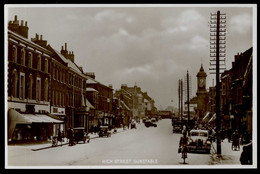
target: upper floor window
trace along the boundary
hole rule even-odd
[[[21,50],[21,65],[23,65],[24,67],[25,63],[25,52],[24,48],[22,49]]]
[[[28,98],[31,99],[32,99],[32,95],[33,83],[33,77],[30,73],[29,80],[28,93]]]
[[[20,93],[20,98],[23,99],[25,98],[25,74],[24,73],[20,73],[20,88],[19,95]]]
[[[66,83],[66,79],[65,81],[66,77],[65,70],[63,73],[63,82]]]
[[[33,59],[33,55],[30,51],[28,54],[28,67],[31,68],[32,68]]]
[[[44,86],[44,101],[48,101],[48,94],[49,88],[48,90],[49,86],[48,79],[46,78]]]
[[[14,44],[12,47],[12,61],[17,62],[17,48]]]
[[[53,65],[53,74],[52,72],[53,76],[53,79],[56,79],[56,75],[55,74],[56,70],[55,69],[55,65]]]
[[[49,59],[45,58],[45,72],[48,73],[48,60]]]
[[[12,74],[11,83],[11,90],[12,88],[11,96],[15,97],[16,99],[17,97],[17,90],[18,84],[17,86],[18,79],[18,75],[16,70],[14,70]]]
[[[39,101],[41,100],[41,78],[39,77],[37,77],[36,84],[36,100]]]
[[[38,57],[37,64],[37,69],[40,70],[41,70],[41,56],[39,54],[38,56],[37,59]]]

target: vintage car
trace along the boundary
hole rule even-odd
[[[190,136],[188,146],[187,144],[188,152],[208,153],[209,155],[211,148],[211,143],[209,139],[209,137],[208,130],[191,130],[190,132]]]
[[[136,123],[137,122],[133,121],[131,123],[131,129],[135,128],[136,130]]]
[[[173,133],[181,133],[182,131],[182,126],[177,124],[175,125],[173,125],[173,131],[172,129]]]
[[[145,124],[146,127],[151,127],[149,126],[157,127],[157,125],[154,121],[148,120],[146,120],[144,124]]]
[[[181,133],[182,131],[182,130],[184,123],[181,121],[175,121],[173,124],[172,122],[173,130],[172,129],[173,133]]]
[[[75,127],[77,128],[73,128],[74,136],[74,141],[78,143],[79,141],[83,141],[85,144],[86,140],[89,144],[90,140],[90,135],[89,137],[85,131],[85,128],[83,127]]]
[[[99,137],[104,137],[102,136],[110,137],[111,135],[111,131],[110,131],[108,126],[100,126],[99,135]]]

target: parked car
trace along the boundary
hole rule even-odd
[[[157,122],[156,118],[151,118],[151,122],[153,123]]]
[[[136,130],[136,125],[135,121],[132,121],[131,124],[131,129],[135,128]]]
[[[89,137],[85,131],[85,128],[83,127],[75,127],[77,128],[73,128],[74,136],[74,141],[78,143],[79,141],[83,141],[85,144],[86,140],[89,144],[90,140],[90,135]]]
[[[145,122],[145,126],[147,127],[154,126],[152,127],[157,127],[157,124],[156,123],[151,121],[152,120],[146,120]]]
[[[102,136],[110,137],[111,135],[111,131],[110,131],[108,126],[100,126],[99,137],[104,137]]]
[[[191,130],[190,133],[190,137],[189,142],[187,146],[188,150],[188,152],[208,153],[209,155],[211,148],[211,143],[209,139],[209,137],[208,130]]]
[[[173,129],[173,133],[181,133],[182,131],[182,130],[184,123],[181,121],[176,121],[172,123]]]
[[[175,125],[173,125],[173,131],[172,129],[173,133],[181,133],[182,131],[182,126],[177,124]]]

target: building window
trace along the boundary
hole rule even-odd
[[[56,71],[56,80],[59,81],[59,70],[57,66]]]
[[[30,51],[28,54],[28,67],[31,68],[32,68],[33,56],[33,55]]]
[[[42,56],[38,55],[37,65],[37,69],[40,70],[41,70],[41,57]]]
[[[56,72],[55,67],[55,65],[53,65],[53,79],[56,79],[55,72]]]
[[[52,91],[52,105],[55,105],[55,93],[56,92]]]
[[[61,107],[62,103],[62,101],[61,103],[62,99],[62,95],[60,91],[59,94],[59,104]]]
[[[56,97],[55,101],[56,101],[55,105],[58,105],[59,98],[58,91],[56,91]]]
[[[62,106],[65,106],[65,93],[62,93]]]
[[[19,93],[20,95],[20,99],[24,99],[25,97],[25,74],[24,73],[20,73],[20,89]]]
[[[36,84],[36,100],[39,101],[41,100],[41,78],[37,77]]]
[[[21,50],[21,65],[25,66],[25,52],[24,48],[22,49]]]
[[[31,99],[32,99],[32,95],[33,83],[33,76],[31,75],[29,76],[29,80],[28,93],[28,98]]]
[[[48,73],[48,59],[46,57],[45,62],[45,72]]]
[[[15,69],[12,74],[12,80],[11,78],[12,82],[11,81],[12,86],[11,88],[12,90],[12,94],[11,95],[16,98],[17,98],[17,87],[18,77],[17,72]]]
[[[63,79],[62,76],[62,70],[60,70],[60,81],[61,83]]]
[[[64,70],[63,75],[63,82],[66,83],[65,79],[66,75]]]
[[[48,90],[49,92],[48,87],[49,89],[48,79],[45,80],[44,89],[44,101],[48,101]]]
[[[16,63],[17,61],[17,47],[14,45],[13,44],[12,51],[12,61]]]

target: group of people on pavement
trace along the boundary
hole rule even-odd
[[[247,130],[245,133],[241,135],[239,134],[238,130],[235,130],[233,133],[232,129],[222,129],[220,134],[222,142],[226,138],[228,138],[228,142],[231,142],[232,140],[232,148],[233,146],[234,145],[239,146],[239,144],[243,144],[243,150],[240,157],[240,163],[243,165],[252,165],[252,144],[251,140],[250,135]],[[182,131],[182,135],[179,142],[179,153],[184,151],[188,149],[185,149],[188,143],[188,139],[187,135],[188,133],[187,126],[185,125],[183,125]],[[214,128],[210,128],[212,129],[209,129],[209,136],[212,141],[215,140],[217,133],[216,135],[216,131]],[[185,157],[186,159],[187,157],[187,152]],[[214,139],[212,138],[213,136],[214,138]]]

